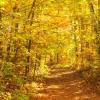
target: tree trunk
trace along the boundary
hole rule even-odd
[[[28,15],[28,19],[30,19],[29,23],[30,25],[30,27],[33,23],[34,13],[33,9],[35,6],[36,0],[33,0],[33,2],[30,10]],[[30,61],[30,55],[28,55],[27,58],[27,64],[25,68],[25,77],[27,78],[29,73]],[[31,48],[32,41],[31,37],[28,39],[28,49],[27,47],[29,54],[31,50]],[[25,28],[25,27],[24,26],[24,28]],[[30,33],[31,35],[31,32]]]
[[[100,35],[99,37],[100,34],[98,30],[98,26],[99,22],[95,14],[94,7],[92,1],[93,0],[87,0],[88,2],[89,7],[91,16],[91,23],[93,27],[93,31],[95,32],[96,36],[95,43],[97,47],[96,50],[97,48],[97,52],[99,60],[100,60]]]

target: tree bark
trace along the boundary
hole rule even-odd
[[[95,43],[97,47],[96,50],[97,48],[97,52],[99,57],[98,58],[100,58],[100,35],[99,37],[100,34],[98,30],[98,25],[99,21],[96,16],[95,13],[94,8],[94,4],[93,6],[92,0],[87,0],[89,6],[91,17],[91,23],[93,27],[93,31],[95,32],[96,36],[95,42],[96,41]],[[100,59],[99,59],[99,60],[100,60]]]
[[[33,2],[30,10],[28,15],[28,19],[30,19],[29,22],[30,26],[33,24],[34,12],[33,8],[35,7],[36,0],[33,0]],[[29,73],[30,63],[30,55],[28,55],[27,58],[27,64],[25,68],[25,77],[27,78]],[[31,50],[31,48],[32,41],[31,37],[28,39],[28,47],[27,45],[28,49],[27,47],[29,54]],[[31,32],[30,33],[31,35]]]

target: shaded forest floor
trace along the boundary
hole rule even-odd
[[[44,88],[41,88],[38,90],[39,94],[40,95],[36,94],[38,95],[29,99],[34,100],[100,100],[100,96],[95,93],[95,91],[93,91],[79,75],[78,73],[69,69],[63,68],[53,68],[52,70],[51,68],[50,74],[46,77],[45,81],[45,85]]]

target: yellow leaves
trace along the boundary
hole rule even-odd
[[[11,100],[12,98],[11,93],[9,92],[0,92],[0,99],[5,100]]]
[[[16,2],[18,0],[12,0],[12,2]]]
[[[17,12],[13,14],[15,15],[13,16],[17,17],[21,17],[22,14]]]
[[[45,66],[45,58],[42,57],[40,61],[40,65],[39,69],[37,73],[39,74],[37,75],[43,76],[48,74],[48,68],[46,64]]]
[[[0,0],[0,11],[4,13],[5,10],[6,12],[6,6],[8,5],[8,1],[6,0]]]
[[[62,28],[67,27],[70,25],[70,21],[67,19],[65,18],[67,17],[54,17],[51,22],[59,27],[64,27]]]
[[[32,83],[27,83],[23,85],[25,86],[21,86],[21,87],[20,91],[26,94],[27,93],[32,93],[36,92],[36,89],[41,85],[39,84],[35,82],[30,82]],[[42,87],[43,86],[41,86],[41,87]]]
[[[52,16],[57,16],[58,15],[58,11],[56,7],[52,6],[51,7],[47,9],[46,14],[51,16],[54,15]]]
[[[0,6],[4,6],[8,3],[7,0],[0,0]]]
[[[51,17],[50,19],[50,16],[44,15],[39,15],[39,20],[43,22],[47,22],[50,21]]]
[[[30,83],[32,84],[28,84],[28,83],[23,86],[26,88],[32,89],[33,87],[33,89],[39,86],[38,85],[38,84],[34,82]]]
[[[96,37],[96,34],[94,33],[89,33],[84,36],[86,41],[88,42],[92,42]]]

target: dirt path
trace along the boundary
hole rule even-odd
[[[59,69],[56,68],[51,70],[49,75],[48,76],[47,78],[46,76],[46,83],[43,89],[40,89],[39,92],[40,94],[44,94],[44,96],[39,97],[35,99],[34,97],[34,100],[100,100],[100,96],[99,96],[92,92],[90,88],[87,87],[83,79],[81,79],[79,75],[77,75],[79,74],[69,69]]]

